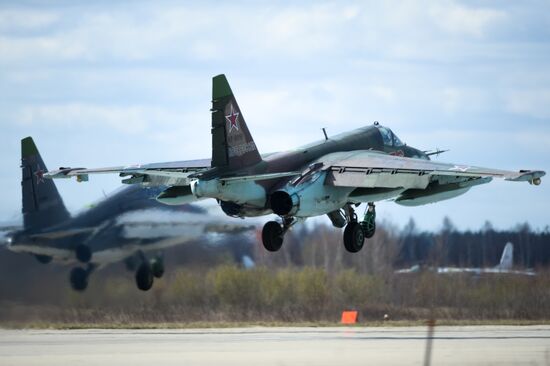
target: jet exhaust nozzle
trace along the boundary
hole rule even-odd
[[[272,211],[276,214],[281,216],[292,215],[296,213],[298,208],[299,200],[298,196],[295,194],[290,195],[288,192],[280,190],[273,193],[270,197],[270,204]]]

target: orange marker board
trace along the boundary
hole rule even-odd
[[[341,323],[344,324],[355,324],[357,323],[358,313],[357,311],[343,311],[342,314]]]

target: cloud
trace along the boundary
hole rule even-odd
[[[26,30],[26,31],[39,29],[54,25],[60,20],[60,16],[56,12],[48,11],[42,11],[26,9],[4,9],[0,11],[0,31],[5,32]]]
[[[505,97],[506,107],[510,112],[535,118],[550,120],[550,89],[546,88],[539,88],[541,89],[523,90],[516,90],[508,92]]]
[[[480,38],[485,36],[489,30],[507,19],[507,13],[503,10],[499,10],[488,8],[480,8],[468,7],[452,2],[438,2],[429,8],[429,13],[436,25],[442,30],[454,35],[465,35]]]
[[[113,130],[131,135],[137,135],[142,134],[158,126],[174,123],[182,119],[180,115],[158,108],[145,107],[141,106],[115,107],[77,103],[69,103],[65,104],[54,104],[26,106],[15,113],[15,120],[18,124],[29,127],[43,127],[69,130],[74,129],[92,129]]]
[[[126,8],[118,7],[107,8],[79,6],[75,8],[59,7],[46,13],[35,11],[35,18],[51,19],[51,25],[56,21],[58,26],[42,34],[28,34],[24,37],[15,37],[9,32],[2,32],[0,39],[0,60],[7,61],[21,60],[32,63],[37,61],[37,57],[42,60],[103,62],[108,60],[129,61],[158,60],[168,55],[178,60],[210,61],[222,58],[230,64],[233,58],[298,57],[309,57],[312,53],[325,52],[339,46],[342,34],[360,15],[359,7],[324,4],[309,6],[289,6],[275,7],[265,6],[241,8],[224,4],[208,7],[208,16],[204,16],[204,8],[200,6],[169,3],[155,8],[147,3],[137,3],[129,13]],[[13,21],[8,28],[14,31],[20,31],[22,22]],[[26,14],[22,9],[16,14]]]

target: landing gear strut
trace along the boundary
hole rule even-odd
[[[279,250],[283,243],[284,235],[289,229],[296,221],[293,217],[283,217],[283,221],[282,225],[275,221],[270,221],[265,224],[262,231],[262,241],[265,249],[271,252],[275,252]]]
[[[165,269],[162,255],[158,255],[151,259],[152,260],[147,260],[143,252],[139,252],[139,256],[141,259],[141,263],[138,268],[135,274],[135,278],[136,284],[139,289],[143,291],[147,291],[151,289],[153,285],[154,278],[160,278],[163,276]]]

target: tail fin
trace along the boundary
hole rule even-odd
[[[27,137],[21,140],[21,152],[22,160],[21,164],[22,172],[22,209],[24,221],[24,228],[32,232],[36,232],[48,227],[58,224],[71,218],[56,187],[53,180],[44,178],[43,176],[47,169],[31,137]]]
[[[232,170],[249,167],[262,161],[261,157],[257,149],[233,94],[225,76],[222,74],[213,77],[212,102],[212,167],[226,168]]]
[[[498,268],[502,270],[507,270],[512,269],[513,265],[513,245],[510,241],[505,245]]]

